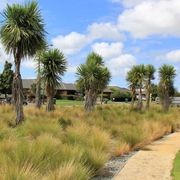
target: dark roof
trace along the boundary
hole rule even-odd
[[[61,90],[72,90],[76,91],[77,89],[76,90],[76,85],[72,83],[61,83],[61,85],[56,89]],[[32,84],[35,83],[36,83],[36,79],[24,79],[22,80],[23,84],[23,88],[26,89],[30,89]],[[111,90],[111,88],[116,88],[122,91],[127,91],[125,92],[129,91],[129,90],[125,88],[121,88],[117,86],[108,86],[104,91],[104,92],[109,93],[113,92]]]
[[[63,83],[59,86],[60,87],[56,89],[65,90],[75,90],[76,92],[76,88],[75,84],[71,83]]]
[[[32,84],[36,83],[36,80],[34,79],[24,79],[22,80],[23,86],[23,88],[26,89],[30,89]]]
[[[71,83],[61,83],[61,85],[56,89],[65,90],[76,90],[76,88],[75,84]],[[36,79],[24,79],[22,80],[23,84],[23,88],[26,89],[30,89],[32,84],[36,83]]]

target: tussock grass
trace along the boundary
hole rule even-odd
[[[45,180],[73,180],[71,179],[76,180],[86,180],[84,179],[88,180],[91,174],[91,173],[88,168],[82,165],[83,164],[76,163],[72,161],[70,162],[68,162],[59,167],[57,170],[51,172],[49,173],[51,174],[46,177],[42,179]]]
[[[154,140],[159,138],[168,133],[175,131],[180,125],[179,108],[171,108],[168,113],[161,112],[160,107],[156,105],[152,106],[151,111],[146,111],[138,112],[130,110],[129,105],[110,105],[98,106],[94,112],[90,113],[85,113],[82,106],[64,107],[58,107],[54,112],[46,113],[44,109],[38,110],[32,107],[25,107],[26,122],[16,128],[12,128],[14,115],[13,108],[9,106],[0,106],[0,179],[41,179],[45,180],[52,179],[70,179],[81,180],[88,179],[94,175],[104,164],[107,160],[113,156],[119,156],[132,150],[140,148]]]

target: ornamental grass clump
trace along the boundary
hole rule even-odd
[[[94,112],[88,114],[83,111],[83,107],[74,106],[72,107],[57,107],[54,112],[47,113],[43,108],[39,110],[29,106],[25,107],[26,121],[14,129],[11,125],[13,119],[14,113],[11,106],[1,106],[0,111],[1,114],[0,121],[0,179],[41,179],[45,180],[50,179],[89,179],[97,173],[111,157],[122,155],[136,149],[138,149],[158,138],[177,129],[180,123],[179,112],[179,108],[170,108],[169,112],[163,113],[160,106],[153,105],[147,113],[143,111],[139,112],[131,111],[129,105],[109,105],[97,106]]]

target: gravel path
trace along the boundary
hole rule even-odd
[[[118,173],[124,166],[130,157],[131,158],[135,153],[136,155],[137,151],[133,151],[128,154],[120,156],[121,157],[116,157],[107,162],[104,167],[103,167],[99,173],[100,175],[93,178],[91,179],[94,180],[112,180],[115,175],[118,174]]]
[[[173,161],[177,152],[180,150],[180,132],[179,132],[172,134],[152,143],[152,144],[145,147],[144,150],[138,151],[135,155],[130,158],[124,167],[119,173],[116,177],[112,178],[115,180],[170,180],[172,179],[171,175],[171,171],[173,166]]]

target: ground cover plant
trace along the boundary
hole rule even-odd
[[[175,159],[174,164],[173,172],[172,173],[174,180],[179,180],[180,178],[180,152],[178,152]]]
[[[83,106],[74,106],[68,107],[58,106],[54,112],[47,113],[43,108],[39,110],[29,106],[25,107],[26,121],[20,126],[13,128],[13,120],[14,114],[11,106],[1,106],[0,109],[0,168],[0,179],[64,179],[68,180],[73,179],[81,180],[89,179],[96,174],[111,157],[120,155],[139,148],[148,143],[162,136],[175,130],[180,122],[179,113],[179,108],[171,108],[168,113],[162,113],[160,106],[152,106],[150,111],[142,112],[131,111],[128,104],[120,105],[112,105],[97,106],[94,112],[86,113],[83,110]]]

